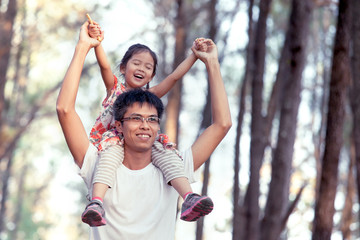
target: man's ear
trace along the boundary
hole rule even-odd
[[[116,129],[119,133],[122,133],[123,132],[122,127],[121,121],[115,121],[115,125]]]

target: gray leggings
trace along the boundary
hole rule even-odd
[[[167,183],[176,178],[182,177],[186,177],[184,171],[184,167],[182,159],[173,151],[175,150],[165,149],[160,141],[155,141],[152,150],[152,163],[161,170],[164,176]],[[124,147],[120,145],[113,145],[108,148],[101,153],[98,165],[96,170],[94,179],[92,183],[102,183],[107,185],[111,188],[115,180],[116,169],[122,164],[124,157]]]

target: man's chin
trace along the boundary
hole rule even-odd
[[[152,144],[147,143],[145,144],[138,144],[135,149],[138,152],[143,152],[145,153],[149,151],[152,151],[153,141]]]

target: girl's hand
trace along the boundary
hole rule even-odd
[[[81,44],[87,44],[89,47],[90,48],[98,46],[101,43],[95,38],[93,38],[89,36],[89,25],[90,25],[88,21],[86,21],[82,26],[80,30],[79,41],[78,43]]]
[[[195,40],[191,49],[198,58],[205,63],[209,61],[210,59],[214,59],[218,60],[218,55],[217,48],[214,42],[210,39],[199,38]]]
[[[196,38],[193,44],[194,44],[196,50],[203,51],[201,52],[206,52],[207,50],[207,44],[205,42],[206,39],[204,38]]]
[[[94,21],[91,22],[93,23],[90,23],[88,27],[89,35],[92,38],[96,39],[101,42],[104,38],[104,31],[102,31],[100,25]]]

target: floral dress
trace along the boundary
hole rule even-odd
[[[109,146],[117,144],[121,144],[120,137],[119,139],[118,133],[115,126],[115,122],[113,110],[113,105],[116,99],[121,93],[125,92],[125,86],[117,81],[119,80],[114,75],[114,85],[109,95],[103,100],[102,105],[102,110],[100,114],[96,120],[94,125],[90,133],[90,142],[100,151],[105,150]]]

